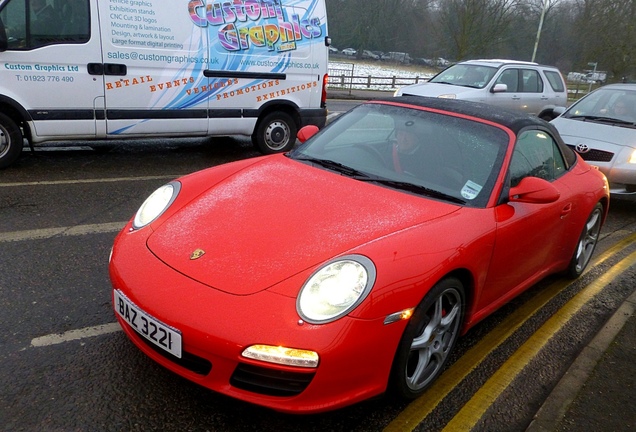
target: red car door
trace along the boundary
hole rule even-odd
[[[486,282],[478,302],[478,310],[500,304],[537,281],[551,271],[551,267],[564,257],[564,237],[569,231],[571,213],[573,206],[573,195],[563,178],[566,173],[564,160],[558,148],[550,135],[541,130],[530,130],[522,133],[517,141],[510,166],[510,186],[516,186],[524,177],[539,177],[552,183],[561,195],[556,201],[548,203],[509,202],[501,205],[496,209],[497,221],[496,241]]]

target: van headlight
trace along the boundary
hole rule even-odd
[[[313,274],[303,286],[297,300],[297,312],[307,322],[314,324],[322,324],[334,321],[347,314],[358,306],[366,297],[373,286],[376,276],[375,266],[370,259],[359,255],[348,255],[327,263]]]
[[[156,190],[146,199],[137,212],[132,223],[134,229],[139,229],[147,225],[159,217],[175,200],[180,190],[181,185],[178,181],[174,181],[162,186]]]

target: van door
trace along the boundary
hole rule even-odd
[[[109,136],[188,135],[203,135],[207,133],[207,112],[208,80],[203,74],[208,62],[206,33],[194,24],[190,16],[189,2],[140,0],[136,1],[103,1],[99,2],[103,46],[107,129]]]
[[[101,63],[101,45],[99,27],[95,0],[68,0],[64,2],[49,0],[9,0],[2,5],[0,15],[7,37],[7,49],[0,53],[0,98],[15,108],[27,113],[30,118],[32,141],[37,142],[59,138],[94,138],[97,132],[96,125],[99,118],[103,119],[103,111],[94,111],[103,108],[104,83],[102,75],[92,73],[90,63]]]

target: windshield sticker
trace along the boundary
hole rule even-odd
[[[482,189],[483,187],[472,181],[468,180],[461,190],[461,196],[467,200],[471,200],[476,198]]]

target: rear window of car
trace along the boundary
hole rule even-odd
[[[555,92],[564,92],[565,90],[564,84],[560,73],[555,71],[550,71],[546,70],[544,72],[547,79],[550,85]]]

